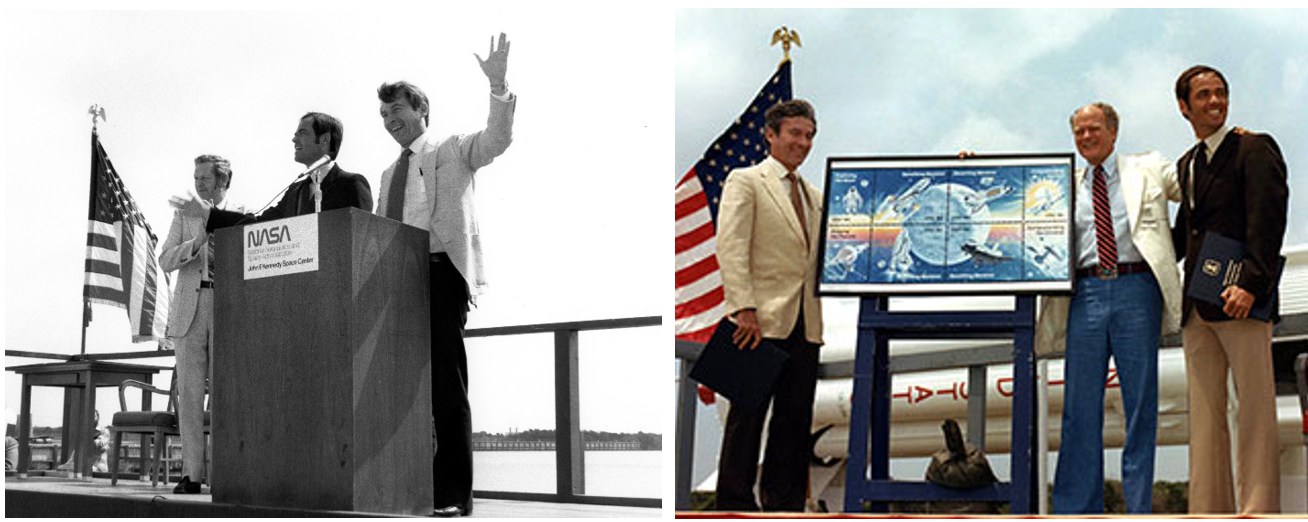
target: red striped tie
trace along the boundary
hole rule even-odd
[[[1105,176],[1102,166],[1095,167],[1092,184],[1097,246],[1100,271],[1102,275],[1115,274],[1117,266],[1117,253],[1114,228],[1111,208],[1107,192]]]

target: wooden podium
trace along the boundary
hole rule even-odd
[[[240,505],[416,515],[428,515],[433,511],[431,389],[427,232],[353,208],[230,228],[216,232],[215,337],[212,353],[212,500]],[[316,219],[316,270],[247,278],[249,266],[305,265],[305,232]],[[246,260],[247,250],[260,253],[258,262]]]

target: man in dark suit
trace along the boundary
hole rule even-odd
[[[1223,307],[1185,297],[1183,301],[1183,339],[1187,370],[1190,430],[1189,513],[1235,513],[1237,494],[1242,514],[1280,512],[1280,479],[1275,392],[1271,354],[1272,322],[1248,318],[1250,308],[1271,298],[1275,287],[1275,269],[1286,225],[1288,193],[1286,164],[1276,143],[1269,135],[1234,132],[1227,126],[1228,84],[1220,72],[1208,66],[1194,66],[1182,73],[1174,87],[1179,109],[1193,129],[1198,142],[1177,161],[1181,205],[1173,235],[1175,249],[1185,260],[1185,286],[1189,288],[1199,264],[1198,254],[1206,232],[1215,232],[1245,245],[1243,268],[1237,280],[1222,292]],[[1237,483],[1232,484],[1230,444],[1227,427],[1227,368],[1234,379],[1238,405]],[[1273,302],[1273,321],[1278,316]]]
[[[371,212],[373,208],[373,199],[369,183],[364,176],[344,171],[335,161],[343,139],[343,126],[339,120],[324,113],[311,112],[303,115],[292,139],[295,150],[295,160],[310,169],[324,157],[329,159],[311,170],[303,179],[295,182],[287,189],[286,194],[276,205],[257,215],[240,213],[214,208],[197,199],[172,202],[186,214],[205,219],[207,232],[241,223],[268,221],[342,208],[355,207]]]

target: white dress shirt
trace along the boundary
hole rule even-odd
[[[1079,251],[1077,268],[1095,267],[1098,263],[1098,254],[1093,197],[1093,179],[1095,166],[1087,164],[1082,180],[1077,186],[1075,217],[1076,236]],[[1103,162],[1106,186],[1112,214],[1119,264],[1143,261],[1143,257],[1133,244],[1126,202],[1122,194],[1116,154],[1114,152]]]

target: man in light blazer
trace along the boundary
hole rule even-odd
[[[213,245],[202,218],[189,216],[178,210],[174,215],[160,258],[160,265],[167,272],[177,272],[166,335],[173,340],[176,353],[179,427],[182,435],[183,477],[173,492],[180,494],[199,494],[205,442],[203,435],[203,417],[206,382],[212,378],[211,353],[213,334]],[[244,213],[242,206],[231,203],[226,194],[230,186],[232,172],[229,161],[217,155],[202,155],[195,159],[194,182],[196,195],[214,208]]]
[[[427,130],[429,102],[422,90],[408,82],[387,83],[377,90],[385,129],[402,148],[399,158],[382,173],[378,214],[429,231],[433,411],[437,449],[433,460],[436,516],[471,515],[472,503],[471,413],[467,395],[467,359],[462,336],[468,310],[486,285],[474,203],[476,172],[509,148],[516,96],[508,91],[506,78],[509,43],[501,32],[497,51],[493,37],[490,53],[485,61],[476,56],[490,85],[490,113],[486,129],[469,134],[443,137]]]
[[[764,337],[791,355],[774,386],[768,442],[759,487],[763,510],[803,512],[808,481],[809,437],[818,364],[818,350],[822,342],[822,310],[816,292],[817,248],[822,196],[796,172],[810,150],[817,127],[813,107],[802,99],[775,104],[765,114],[764,138],[769,143],[769,157],[757,165],[731,172],[725,183],[719,214],[717,237],[718,256],[728,315],[739,326],[734,341],[743,349],[754,349]],[[767,407],[754,409],[733,405],[729,412],[723,436],[717,486],[717,510],[758,511],[753,490],[757,475],[761,433]]]
[[[1119,121],[1115,110],[1106,103],[1093,103],[1075,111],[1070,119],[1077,149],[1089,165],[1075,173],[1076,190],[1075,223],[1077,281],[1073,297],[1045,298],[1037,326],[1037,347],[1040,352],[1061,351],[1066,344],[1064,402],[1060,449],[1053,494],[1053,509],[1060,514],[1103,513],[1103,430],[1104,394],[1110,356],[1114,361],[1125,409],[1126,437],[1122,457],[1123,492],[1128,513],[1151,513],[1157,419],[1158,348],[1160,336],[1179,330],[1181,300],[1178,271],[1168,223],[1168,197],[1179,192],[1172,164],[1157,153],[1121,156],[1114,153]]]

